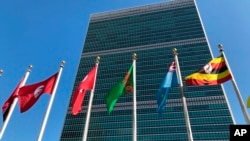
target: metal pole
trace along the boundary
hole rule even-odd
[[[247,124],[250,124],[250,119],[248,115],[246,107],[242,98],[238,87],[235,80],[232,72],[226,58],[222,44],[219,44],[218,47],[220,50],[220,51],[223,56],[225,60],[225,62],[227,66],[232,78],[231,81],[234,89],[236,93],[236,95],[240,104],[243,114]]]
[[[42,125],[40,131],[39,135],[37,140],[40,141],[42,141],[42,139],[44,132],[45,128],[50,112],[54,99],[57,88],[61,75],[65,62],[66,61],[62,61],[60,66],[59,71],[55,84],[54,88],[52,92],[51,96],[47,109]]]
[[[11,116],[12,116],[12,114],[16,105],[18,101],[18,97],[15,97],[12,104],[11,105],[9,112],[6,118],[4,124],[3,122],[3,126],[0,132],[0,140],[1,140],[6,128]],[[30,64],[25,74],[24,78],[21,83],[19,88],[18,89],[23,86],[24,86],[27,80],[27,78],[28,78],[32,68],[32,64],[31,66]]]
[[[136,55],[136,54],[135,52],[132,56],[133,62],[133,86],[134,84],[133,91],[133,141],[137,141],[137,113],[136,108],[137,110],[136,99],[136,58],[137,60]]]
[[[87,139],[87,137],[89,125],[91,110],[93,100],[95,87],[97,72],[97,70],[95,75],[93,89],[91,91],[89,102],[87,113],[86,121],[85,122],[85,126],[84,130],[83,139],[82,141],[86,141]],[[96,58],[96,65],[98,71],[98,67],[100,58],[98,55]]]
[[[178,57],[177,49],[175,47],[173,50],[175,60],[177,73],[180,85],[179,87],[180,89],[182,100],[184,112],[184,115],[187,128],[188,137],[188,141],[193,141],[193,139],[191,127],[189,117],[187,106],[186,99],[184,95],[183,85],[182,78],[179,66]]]

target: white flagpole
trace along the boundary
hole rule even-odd
[[[83,136],[83,140],[81,141],[86,141],[87,139],[88,130],[89,126],[90,117],[92,105],[94,94],[96,79],[98,68],[100,58],[98,55],[96,58],[96,64],[95,64],[97,68],[96,74],[95,75],[93,89],[91,91],[89,102],[88,106],[87,115],[85,123],[84,133]]]
[[[42,139],[45,128],[48,118],[48,117],[50,113],[50,112],[54,99],[57,88],[61,75],[65,62],[66,61],[62,61],[60,66],[59,71],[55,84],[54,88],[52,92],[51,96],[47,109],[42,125],[40,131],[37,141],[42,141]]]
[[[11,116],[12,116],[12,114],[16,105],[18,101],[18,97],[15,97],[12,104],[11,105],[9,112],[6,118],[4,124],[3,122],[3,126],[0,132],[0,140],[1,140],[6,128]],[[20,85],[20,87],[24,86],[27,80],[27,78],[28,78],[32,68],[32,65],[29,65],[29,67],[26,72],[23,80]]]
[[[133,91],[133,141],[137,141],[137,111],[135,110],[137,109],[136,105],[137,107],[136,102],[136,61],[137,57],[136,59],[136,54],[135,52],[132,56],[133,62],[133,86],[134,84]]]
[[[180,85],[180,87],[179,85],[181,93],[183,106],[184,111],[184,115],[187,128],[188,137],[188,141],[193,141],[193,139],[191,127],[189,117],[187,106],[186,99],[184,95],[183,86],[182,78],[181,74],[178,60],[178,55],[177,50],[175,47],[173,50],[175,60],[177,73]]]
[[[243,114],[247,124],[250,124],[250,119],[248,115],[246,107],[242,98],[238,87],[235,80],[232,72],[226,58],[223,47],[220,43],[218,46],[220,50],[220,51],[223,56],[225,60],[225,62],[230,73],[232,77],[231,81],[233,86],[236,93],[236,95],[239,101]]]

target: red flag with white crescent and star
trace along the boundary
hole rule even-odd
[[[20,108],[21,113],[22,113],[28,110],[34,105],[41,95],[45,93],[50,94],[52,94],[54,87],[58,74],[58,72],[56,73],[47,79],[43,81],[37,83],[24,86],[19,89],[18,96]]]
[[[82,105],[86,91],[88,90],[92,90],[94,86],[96,73],[97,71],[97,65],[95,65],[92,69],[84,78],[80,83],[78,87],[75,90],[72,100],[72,115],[76,115],[81,111],[82,107]]]

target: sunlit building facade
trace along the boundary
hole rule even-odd
[[[136,80],[137,86],[137,137],[138,141],[187,141],[188,138],[179,88],[175,87],[171,89],[167,102],[165,112],[160,116],[157,111],[157,104],[155,95],[167,71],[170,64],[173,60],[173,54],[172,49],[177,47],[179,61],[184,87],[184,93],[186,97],[194,141],[229,140],[229,125],[233,123],[233,118],[222,86],[205,86],[199,87],[193,86],[189,87],[185,86],[184,78],[204,65],[211,60],[212,56],[208,41],[205,34],[196,4],[193,0],[177,0],[166,2],[120,10],[95,14],[91,15],[87,33],[77,75],[75,79],[74,88],[78,85],[95,63],[96,55],[101,57],[98,71],[91,115],[87,141],[132,141],[133,130],[132,123],[133,117],[132,100],[132,94],[120,98],[111,114],[108,114],[104,98],[112,86],[124,77],[125,74],[132,62],[132,54],[137,53],[137,68],[136,72],[137,76]],[[71,104],[70,102],[61,135],[61,141],[80,141],[82,140],[89,98],[89,91],[84,100],[82,112],[76,116],[71,115]]]

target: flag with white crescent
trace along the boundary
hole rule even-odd
[[[72,115],[76,115],[80,112],[82,108],[82,104],[85,96],[86,91],[88,90],[92,90],[94,86],[95,79],[97,71],[97,65],[95,65],[92,69],[84,78],[80,83],[76,89],[75,90],[74,94],[72,98]]]
[[[45,80],[34,84],[28,85],[21,87],[18,93],[18,96],[20,108],[21,113],[22,113],[28,110],[34,105],[41,95],[45,93],[50,94],[52,94],[54,87],[58,74],[58,72],[56,73],[47,79]]]

